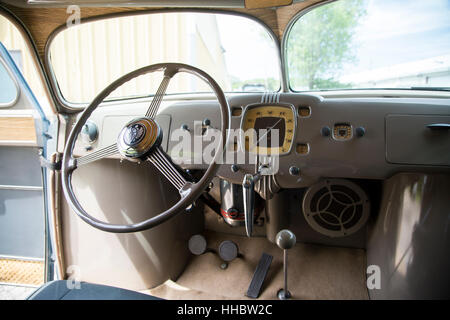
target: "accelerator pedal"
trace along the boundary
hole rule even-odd
[[[246,296],[250,297],[251,298],[258,298],[263,283],[265,279],[273,258],[274,257],[268,254],[264,253],[263,253],[260,259],[256,269],[254,273],[253,277],[248,289]]]

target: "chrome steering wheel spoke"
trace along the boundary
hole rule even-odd
[[[87,155],[72,159],[74,160],[74,167],[82,166],[87,164],[119,153],[116,142],[113,144],[88,154]]]
[[[177,69],[167,68],[164,70],[164,74],[163,79],[156,93],[153,98],[151,103],[146,113],[145,117],[153,119],[155,118],[157,113],[159,109],[159,107],[165,94],[167,88],[171,79],[178,71]]]
[[[179,191],[182,198],[188,192],[190,187],[193,183],[188,182],[184,177],[178,170],[169,158],[169,157],[162,149],[158,147],[153,150],[147,158],[148,161],[152,163],[159,172]]]

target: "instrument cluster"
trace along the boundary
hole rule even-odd
[[[251,153],[258,154],[273,154],[281,155],[289,153],[292,148],[297,124],[294,105],[289,104],[254,104],[246,107],[242,119],[241,127],[245,136],[245,150]]]

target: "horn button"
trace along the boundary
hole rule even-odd
[[[117,140],[117,144],[120,154],[127,158],[136,159],[144,157],[152,150],[160,145],[162,140],[162,131],[160,127],[153,119],[147,118],[139,118],[133,120],[124,126],[120,133]]]

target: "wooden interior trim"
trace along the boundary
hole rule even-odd
[[[69,15],[66,11],[66,8],[25,8],[5,5],[21,20],[30,32],[35,43],[41,60],[44,61],[45,46],[48,39],[54,30],[65,24]],[[328,1],[326,0],[305,0],[305,1],[282,7],[276,8],[252,9],[234,8],[214,9],[214,11],[229,11],[251,15],[268,25],[272,30],[280,39],[290,19],[300,11],[319,2]],[[139,7],[81,7],[81,19],[97,16],[127,12],[140,11],[160,10],[164,8]]]
[[[37,48],[41,61],[45,61],[44,57],[46,44],[51,34],[58,28],[65,25],[66,21],[69,16],[65,8],[21,8],[8,5],[7,7],[24,23],[30,32]],[[165,8],[131,7],[81,7],[81,19],[104,16],[113,14],[129,12],[148,11],[160,10]],[[275,9],[258,9],[248,10],[240,8],[232,9],[220,9],[220,11],[230,11],[247,14],[255,17],[259,19],[269,26],[278,35],[277,17]],[[212,11],[219,11],[219,9],[215,9]],[[209,9],[200,9],[204,11]]]
[[[36,134],[35,124],[33,116],[0,116],[0,142],[6,141],[7,142],[16,142],[14,141],[22,142],[26,141],[35,144],[37,143]]]
[[[245,7],[248,9],[261,8],[274,7],[291,5],[293,1],[294,0],[245,0]]]

